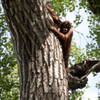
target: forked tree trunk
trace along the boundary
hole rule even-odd
[[[47,24],[51,21],[47,13],[47,11],[45,7],[46,0],[2,0],[2,2],[10,29],[16,56],[18,61],[18,65],[20,81],[20,100],[67,100],[67,95],[68,85],[66,73],[64,66],[64,63],[62,54],[62,50],[58,40],[57,39],[54,35],[53,33],[48,30],[49,24]]]

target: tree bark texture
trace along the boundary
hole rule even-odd
[[[6,14],[8,24],[11,31],[11,36],[12,38],[16,56],[18,61],[18,66],[20,81],[20,100],[67,100],[68,94],[67,95],[68,85],[67,78],[65,69],[64,64],[64,62],[62,54],[62,50],[60,44],[58,40],[50,30],[48,30],[49,25],[51,25],[52,20],[50,20],[50,17],[45,7],[46,0],[2,0],[2,2],[5,12],[5,16]]]

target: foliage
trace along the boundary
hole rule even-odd
[[[57,11],[58,16],[62,17],[60,18],[67,16],[68,12],[72,13],[70,12],[76,12],[75,15],[76,17],[74,21],[74,26],[77,26],[83,22],[81,21],[83,21],[80,13],[81,11],[80,12],[81,9],[79,4],[80,3],[76,1],[78,0],[74,1],[76,0],[52,0],[52,3],[53,7],[51,8],[53,8],[56,13]],[[78,9],[78,10],[77,11],[77,9]]]
[[[88,52],[87,53],[89,57],[90,55],[96,59],[99,59],[100,58],[100,55],[99,55],[100,54],[100,16],[99,17],[96,17],[95,15],[92,15],[89,17],[89,22],[91,23],[89,24],[89,29],[90,29],[90,35],[88,36],[88,38],[91,38],[91,42],[87,44],[87,49],[88,49]],[[91,52],[89,53],[89,52]],[[92,53],[90,54],[90,53]]]
[[[55,11],[58,12],[58,15],[65,16],[66,16],[66,9],[69,9],[67,10],[71,12],[75,10],[75,4],[74,0],[52,0],[52,4]]]
[[[96,84],[96,88],[98,89],[98,100],[100,100],[100,82]]]
[[[89,23],[89,27],[88,25],[89,29],[89,33],[90,33],[87,38],[89,38],[91,41],[87,44],[86,49],[87,47],[87,55],[89,58],[98,59],[100,58],[100,54],[99,56],[100,52],[100,16],[99,16],[95,14],[92,9],[99,7],[100,10],[100,6],[98,5],[100,5],[100,1],[96,0],[80,0],[80,3],[79,3],[82,9],[83,7],[84,9],[87,13],[88,19],[87,20]],[[92,2],[92,5],[90,5],[90,2]],[[91,10],[91,6],[92,8]]]
[[[74,64],[78,63],[82,61],[86,58],[86,54],[84,52],[86,51],[80,47],[77,47],[76,43],[74,42],[73,41],[72,45],[70,57],[70,62],[71,66]]]
[[[77,91],[73,90],[71,91],[69,91],[68,100],[77,100],[75,99],[80,100],[82,100],[82,95],[85,93],[81,90],[75,90]]]
[[[18,78],[17,67],[16,62],[17,64],[13,50],[12,43],[10,38],[7,24],[5,20],[4,13],[3,15],[2,10],[0,7],[0,100],[16,100],[18,99],[19,91],[19,82]]]

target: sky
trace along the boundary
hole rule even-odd
[[[81,13],[83,21],[78,27],[73,29],[74,33],[73,31],[74,36],[73,34],[73,39],[75,39],[77,46],[79,46],[85,49],[86,44],[92,41],[91,40],[91,39],[86,40],[88,39],[86,38],[89,34],[89,28],[88,27],[89,23],[87,21],[87,15],[84,11],[83,9],[81,12]],[[93,76],[92,72],[88,77],[88,86],[89,84],[90,88],[81,89],[84,91],[84,95],[82,96],[82,100],[98,100],[97,96],[98,98],[98,92],[99,92],[97,88],[95,87],[96,85],[96,83],[100,82],[99,77],[100,79],[100,73],[98,74],[96,75],[98,76],[93,77]],[[75,12],[71,13],[68,13],[66,17],[67,18],[62,19],[64,20],[68,20],[71,21],[72,25],[73,23],[74,18],[75,20]],[[77,33],[76,31],[80,32],[81,33]]]
[[[85,90],[84,94],[82,98],[82,100],[88,100],[89,97],[90,99],[91,100],[98,100],[97,96],[98,98],[98,93],[100,93],[96,87],[95,88],[96,84],[96,83],[100,82],[99,78],[100,80],[100,73],[98,73],[97,76],[93,77],[93,74],[90,74],[88,77],[88,83],[90,87],[91,88],[85,89]],[[83,90],[84,90],[84,89],[83,88]]]

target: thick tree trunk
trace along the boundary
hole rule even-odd
[[[51,33],[48,29],[49,25],[49,20],[46,8],[45,7],[45,0],[2,0],[2,3],[5,10],[5,12],[7,19],[11,32],[11,34],[15,50],[16,56],[18,61],[18,65],[20,81],[20,100],[67,100],[67,96],[68,84],[66,76],[66,72],[64,67],[64,63],[62,54],[62,50],[60,46],[59,42],[52,32]]]

